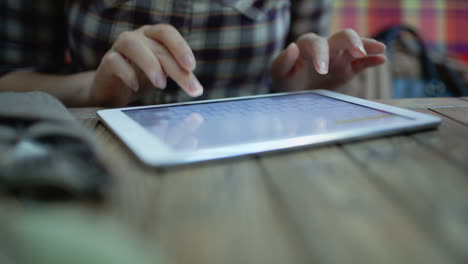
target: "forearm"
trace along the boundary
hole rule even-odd
[[[40,91],[48,93],[56,97],[66,105],[70,107],[87,106],[94,105],[89,96],[95,72],[91,71],[68,75],[57,75],[23,71],[19,71],[17,72],[12,72],[0,77],[0,91],[24,92],[33,91]]]

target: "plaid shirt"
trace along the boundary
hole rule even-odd
[[[0,4],[0,61],[2,73],[23,68],[32,68],[39,71],[56,72],[64,67],[63,56],[66,48],[71,52],[73,71],[96,69],[102,57],[121,32],[137,28],[142,25],[164,23],[170,24],[177,28],[193,50],[197,61],[197,67],[194,73],[205,88],[204,98],[217,98],[264,93],[269,92],[269,67],[273,59],[284,47],[286,41],[291,41],[301,34],[308,32],[315,32],[323,35],[327,33],[329,19],[330,3],[326,0],[174,0],[68,0],[61,6],[54,0],[3,0]],[[169,82],[168,87],[163,91],[157,89],[145,99],[145,103],[162,103],[191,100],[173,82]]]

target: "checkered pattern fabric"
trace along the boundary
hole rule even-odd
[[[170,24],[178,29],[194,51],[197,62],[195,74],[206,89],[203,98],[216,98],[263,93],[269,92],[269,66],[274,58],[284,47],[286,42],[305,32],[316,32],[326,34],[331,2],[326,0],[198,0],[194,1],[180,0],[67,0],[62,8],[55,0],[5,0],[0,3],[0,42],[2,46],[0,57],[3,69],[10,67],[37,67],[36,61],[45,61],[52,56],[60,56],[64,51],[52,38],[66,37],[75,71],[96,69],[102,57],[121,32],[137,28],[142,25],[165,23]],[[146,103],[162,103],[191,100],[174,83],[170,82],[168,88],[163,91],[154,88],[154,93],[147,98]],[[34,43],[34,38],[25,33],[32,30],[37,30],[35,36],[45,37],[44,45],[29,51],[27,43]],[[12,40],[17,31],[23,32],[14,44]],[[66,14],[64,18],[59,15],[49,15],[58,13]],[[68,25],[66,29],[61,28],[62,23]],[[32,17],[26,17],[32,13],[37,14]],[[46,42],[52,45],[46,47]],[[56,60],[51,60],[55,66]],[[25,29],[28,25],[32,29]],[[51,17],[45,20],[38,19]],[[61,12],[60,7],[66,11]]]
[[[333,0],[333,8],[334,12],[332,22],[332,30],[344,28],[353,28],[361,34],[371,36],[383,29],[392,25],[404,23],[411,26],[419,31],[430,49],[440,52],[446,52],[453,53],[464,59],[468,60],[468,32],[465,28],[468,24],[468,1],[464,0],[356,0]]]
[[[65,32],[63,5],[56,4],[56,1],[12,0],[2,0],[0,3],[0,75],[13,70],[30,69],[34,68],[39,71],[47,71],[56,72],[64,66],[65,34],[60,32]]]

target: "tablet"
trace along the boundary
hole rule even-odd
[[[325,90],[315,90],[300,92],[271,94],[265,95],[161,105],[101,110],[96,113],[104,124],[124,142],[141,161],[152,166],[168,166],[264,152],[372,137],[432,128],[436,127],[441,121],[438,117],[377,103]]]

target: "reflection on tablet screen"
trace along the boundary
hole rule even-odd
[[[129,110],[122,111],[128,116],[141,125],[148,131],[175,150],[190,149],[200,149],[250,143],[260,142],[314,134],[321,134],[383,124],[399,123],[408,119],[408,118],[323,96],[310,93],[263,98],[185,105]]]

